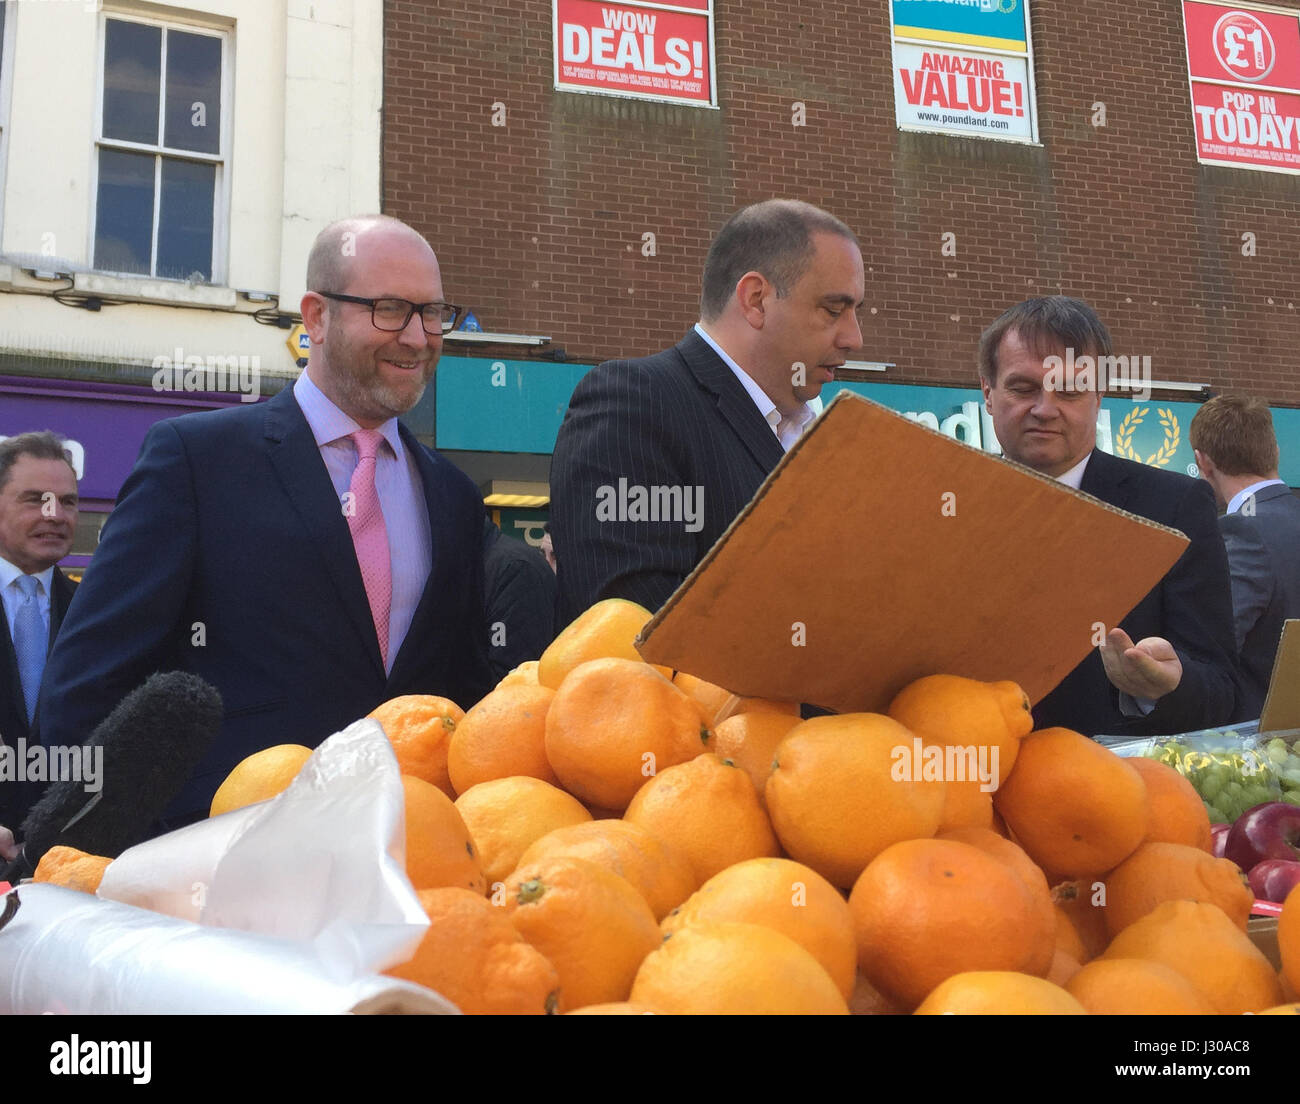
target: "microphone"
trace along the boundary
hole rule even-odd
[[[52,783],[30,810],[22,826],[23,853],[6,868],[0,865],[0,880],[17,881],[19,877],[30,877],[42,855],[53,846],[62,845],[113,858],[141,840],[190,778],[220,730],[223,711],[219,692],[201,678],[184,672],[157,673],[123,699],[75,753],[100,760],[97,792],[89,793],[85,782],[66,779]]]

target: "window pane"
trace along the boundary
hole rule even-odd
[[[165,144],[171,147],[216,154],[220,148],[220,89],[222,40],[216,37],[168,30]]]
[[[104,78],[103,137],[157,145],[161,55],[161,27],[108,19],[106,27]]]
[[[99,171],[94,265],[98,270],[149,274],[153,216],[155,159],[153,155],[107,149],[99,151]]]
[[[164,278],[187,279],[197,272],[205,280],[211,280],[215,181],[216,166],[164,158],[162,166],[162,187],[159,220],[159,237],[157,255],[157,275]]]

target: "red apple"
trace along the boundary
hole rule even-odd
[[[1212,853],[1217,858],[1223,858],[1228,834],[1232,825],[1221,823],[1213,823],[1211,827],[1212,841]]]
[[[1242,814],[1232,826],[1227,836],[1224,854],[1244,871],[1250,871],[1259,863],[1267,859],[1278,859],[1300,861],[1300,808],[1285,802],[1270,802],[1253,807]]]
[[[1255,899],[1282,903],[1293,888],[1300,884],[1300,861],[1269,859],[1256,864],[1250,871],[1248,877]]]

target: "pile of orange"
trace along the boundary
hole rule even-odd
[[[431,923],[413,960],[389,972],[435,988],[468,1012],[556,1013],[1127,1013],[1264,1012],[1300,996],[1300,890],[1291,895],[1279,924],[1280,974],[1245,933],[1252,896],[1233,864],[1212,857],[1206,809],[1184,778],[1158,762],[1126,760],[1077,733],[1058,728],[1033,732],[1028,700],[1017,685],[934,674],[902,688],[885,713],[799,718],[797,705],[738,696],[697,676],[647,665],[633,644],[651,613],[629,601],[607,600],[586,611],[536,661],[514,670],[467,712],[438,697],[397,698],[376,710],[405,776],[407,869]],[[227,795],[233,807],[272,796],[292,780],[293,749],[244,770]]]

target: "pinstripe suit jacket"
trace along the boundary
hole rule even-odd
[[[589,372],[575,389],[556,442],[551,469],[551,529],[558,570],[559,599],[557,623],[561,628],[598,599],[623,596],[656,611],[709,550],[784,455],[778,439],[732,371],[694,330],[672,349],[645,358],[607,362]],[[678,493],[684,509],[667,518],[643,519],[636,508],[637,487],[663,507]],[[686,517],[686,505],[698,507],[698,517]]]

